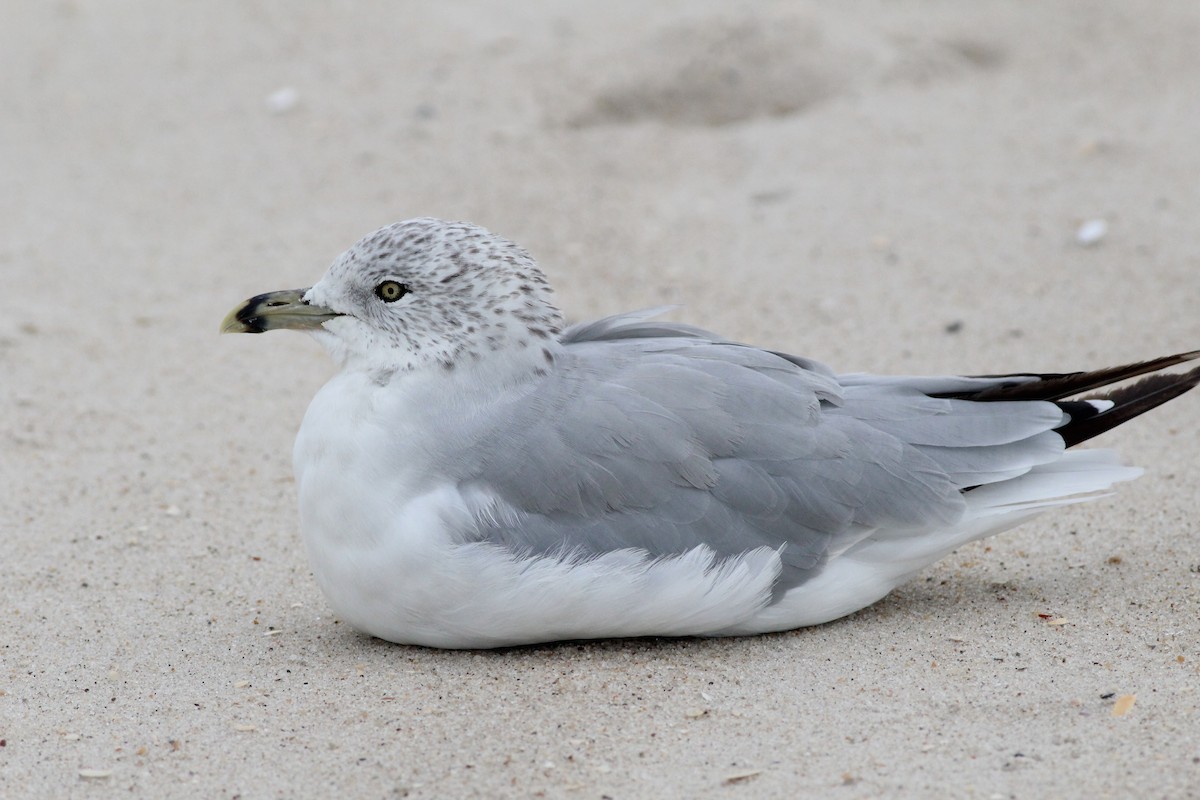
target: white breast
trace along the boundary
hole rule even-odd
[[[439,561],[450,542],[440,515],[442,508],[453,501],[453,492],[432,473],[423,451],[428,432],[421,429],[420,412],[405,413],[403,398],[372,383],[365,374],[341,373],[318,392],[306,414],[295,443],[294,464],[299,501],[301,529],[315,577],[335,610],[350,624],[373,633],[382,617],[420,613],[418,604],[404,600],[434,594],[435,575],[429,567]]]

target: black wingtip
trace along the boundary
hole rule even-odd
[[[1068,447],[1090,439],[1181,395],[1200,384],[1200,367],[1181,373],[1150,375],[1165,369],[1200,359],[1200,349],[1150,360],[1093,371],[1055,374],[1020,374],[979,376],[996,382],[981,389],[938,394],[934,396],[984,402],[1007,401],[1053,401],[1071,418],[1057,430]],[[1065,400],[1124,381],[1146,375],[1138,382],[1079,400]],[[1090,401],[1106,401],[1112,404],[1106,408]]]
[[[1042,374],[1032,373],[972,376],[994,380],[995,384],[981,390],[942,394],[937,396],[980,401],[1019,400],[1046,400],[1053,401],[1077,395],[1146,374],[1157,372],[1170,367],[1200,359],[1200,349],[1150,360],[1092,371]]]
[[[1089,399],[1112,402],[1112,406],[1105,410],[1090,414],[1072,413],[1070,406],[1083,405],[1093,406],[1085,401],[1058,404],[1072,417],[1069,422],[1057,429],[1068,447],[1090,439],[1116,427],[1193,389],[1200,383],[1200,366],[1184,373],[1151,375],[1135,383]]]

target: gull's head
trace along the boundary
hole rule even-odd
[[[537,366],[551,361],[563,319],[552,301],[552,291],[532,257],[519,246],[476,225],[419,217],[390,225],[366,236],[336,259],[322,279],[310,288],[267,293],[248,300],[225,317],[221,331],[257,333],[275,329],[298,329],[310,332],[323,343],[339,363],[384,371],[408,370],[434,366],[451,369],[460,364],[506,357]]]

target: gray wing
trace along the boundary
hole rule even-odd
[[[962,488],[1021,472],[1062,450],[1060,437],[1029,444],[1064,416],[1050,403],[979,403],[930,397],[918,388],[858,377],[843,384],[824,365],[723,340],[698,329],[629,315],[571,328],[563,335],[564,355],[532,392],[505,402],[462,439],[455,460],[460,484],[497,499],[507,513],[481,513],[468,537],[532,555],[590,556],[635,547],[654,557],[677,555],[704,544],[724,558],[765,546],[780,551],[783,567],[775,595],[804,581],[834,555],[875,530],[915,530],[954,523],[963,513]]]

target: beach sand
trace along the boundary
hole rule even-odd
[[[217,337],[222,315],[250,294],[312,284],[340,251],[377,226],[420,214],[472,220],[527,246],[545,267],[571,320],[659,304],[680,304],[673,318],[827,362],[842,371],[969,373],[1090,369],[1200,347],[1200,6],[1192,2],[1062,3],[524,2],[313,4],[306,3],[10,3],[0,33],[0,278],[0,526],[0,793],[7,797],[397,798],[1192,797],[1200,795],[1200,514],[1196,394],[1100,438],[1148,473],[1109,499],[1052,513],[1006,535],[962,549],[873,607],[822,628],[745,639],[608,641],[489,652],[450,652],[392,645],[357,634],[328,610],[310,574],[299,536],[289,453],[304,408],[333,366],[306,336]]]

